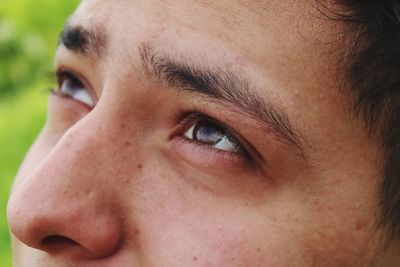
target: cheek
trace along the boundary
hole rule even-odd
[[[136,228],[138,233],[137,238],[143,252],[150,258],[154,259],[153,265],[159,265],[171,261],[171,265],[190,266],[294,266],[289,264],[294,261],[303,262],[302,249],[296,242],[295,235],[273,224],[269,224],[269,219],[258,210],[244,207],[239,201],[227,200],[212,196],[198,189],[191,188],[179,181],[173,172],[163,172],[164,179],[154,178],[160,175],[146,169],[142,170],[148,174],[146,180],[137,185],[131,201],[133,207],[131,214],[136,214],[129,229]],[[148,188],[138,190],[138,186]]]
[[[48,106],[47,127],[49,132],[54,136],[58,135],[60,137],[71,127],[80,120],[88,114],[89,110],[80,103],[72,99],[65,97],[54,95],[49,96]]]
[[[258,225],[252,222],[251,218],[241,218],[225,216],[221,214],[210,214],[207,216],[201,213],[181,218],[184,222],[177,224],[173,222],[162,225],[165,231],[156,236],[165,236],[160,240],[168,240],[160,249],[161,254],[170,252],[165,250],[166,246],[172,251],[178,251],[182,252],[178,257],[180,262],[184,262],[187,266],[191,266],[190,262],[198,262],[200,266],[295,266],[290,264],[296,262],[307,263],[303,257],[301,247],[296,246],[296,240],[292,239],[292,236],[281,229],[276,229]]]
[[[139,233],[137,237],[143,253],[149,253],[148,258],[157,258],[155,263],[161,263],[169,259],[173,265],[190,266],[364,266],[370,256],[368,254],[374,244],[372,224],[358,225],[368,218],[357,213],[352,216],[344,212],[338,212],[337,207],[306,208],[302,202],[286,196],[281,199],[273,199],[261,207],[256,207],[251,204],[247,206],[240,201],[212,196],[199,189],[192,188],[183,183],[176,174],[161,163],[158,167],[161,173],[155,173],[155,168],[144,169],[143,172],[147,174],[146,179],[137,184],[131,202],[134,207],[131,214],[136,213],[135,219],[130,228],[136,227]]]

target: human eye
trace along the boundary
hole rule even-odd
[[[241,152],[241,147],[240,142],[236,139],[230,131],[226,129],[214,122],[208,119],[204,119],[194,122],[193,125],[183,134],[187,139],[195,141],[202,144],[210,146],[218,150],[228,152]]]
[[[93,98],[90,94],[88,89],[80,79],[76,75],[71,72],[67,71],[61,71],[56,73],[57,78],[58,82],[58,88],[55,92],[60,96],[70,98],[79,102],[85,105],[90,108],[94,108],[95,102]]]
[[[186,158],[197,163],[210,164],[216,164],[220,163],[224,165],[228,164],[239,165],[237,164],[253,165],[257,160],[255,159],[258,155],[250,144],[242,137],[229,127],[215,119],[203,114],[197,113],[188,114],[182,121],[183,127],[181,138],[184,142],[184,149],[179,149],[180,153]]]

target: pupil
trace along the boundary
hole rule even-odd
[[[66,82],[66,86],[69,90],[73,91],[77,91],[82,89],[81,83],[78,81],[74,79],[68,79]]]
[[[81,82],[70,74],[64,74],[62,84],[60,90],[61,88],[61,92],[67,95],[73,96],[75,93],[83,89],[83,86]]]
[[[195,140],[203,142],[209,144],[216,144],[222,140],[226,135],[214,125],[210,124],[200,123],[194,130],[194,136]]]

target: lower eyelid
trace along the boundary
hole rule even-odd
[[[229,152],[216,149],[209,145],[199,143],[199,142],[191,140],[181,136],[182,137],[175,137],[173,140],[173,145],[175,150],[180,157],[184,160],[193,164],[198,165],[202,167],[210,167],[215,168],[216,165],[222,168],[229,168],[241,166],[248,163],[244,155],[240,154],[240,152]]]
[[[198,108],[193,111],[188,112],[180,109],[180,114],[177,118],[178,127],[174,131],[174,132],[169,138],[170,140],[177,137],[183,137],[185,132],[186,132],[200,121],[207,121],[217,125],[226,132],[230,133],[229,136],[235,141],[239,144],[239,152],[225,152],[226,153],[231,153],[242,160],[234,160],[237,162],[241,161],[246,163],[253,168],[253,167],[260,168],[265,164],[263,157],[259,154],[257,150],[243,138],[239,135],[236,135],[234,130],[207,114],[207,112],[202,108]],[[214,151],[211,146],[206,149],[210,149]],[[185,141],[196,142],[193,140],[187,140]],[[197,146],[201,145],[201,143],[196,143]],[[225,153],[225,157],[228,155]],[[221,153],[224,153],[222,150]]]
[[[83,109],[87,112],[91,111],[92,108],[90,107],[86,104],[82,102],[74,100],[72,97],[64,94],[58,90],[52,90],[51,92],[53,96],[58,98],[59,100],[64,101],[68,101],[72,103],[70,104],[78,105],[78,107],[85,108]]]
[[[98,96],[96,95],[90,82],[82,76],[78,74],[78,72],[73,71],[68,68],[60,68],[60,69],[56,71],[55,75],[59,85],[59,89],[61,86],[62,82],[66,80],[67,79],[73,80],[81,85],[82,87],[86,89],[88,93],[92,98],[95,103],[98,101]]]
[[[77,102],[62,96],[57,93],[53,93],[53,94],[49,96],[48,103],[48,112],[47,117],[48,121],[48,125],[52,128],[62,129],[63,132],[85,116],[87,115],[88,111],[84,109],[79,107]]]

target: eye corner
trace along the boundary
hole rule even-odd
[[[64,69],[60,69],[55,72],[55,76],[59,87],[61,87],[62,84],[65,80],[70,79],[83,85],[83,83],[78,75],[73,72],[69,70]]]
[[[258,166],[263,161],[259,154],[248,141],[239,134],[231,127],[220,121],[211,117],[207,114],[195,112],[187,112],[182,116],[180,116],[181,120],[178,124],[178,128],[175,133],[170,139],[176,138],[179,143],[186,147],[191,146],[194,152],[201,154],[194,157],[196,160],[200,160],[201,156],[212,158],[221,164],[236,164],[251,166],[252,169],[257,168],[262,168],[262,165]],[[211,142],[203,142],[194,136],[195,132],[200,128],[199,123],[203,124],[204,128],[209,126],[209,130],[220,132],[216,135],[223,137],[215,143]],[[207,135],[207,129],[203,129],[205,134]],[[193,157],[193,153],[188,153]],[[189,151],[189,149],[185,149],[184,151]],[[222,139],[222,143],[218,144],[219,143]],[[235,146],[230,150],[229,148]]]
[[[69,98],[84,105],[89,109],[93,109],[96,103],[94,95],[92,90],[84,78],[72,71],[65,68],[58,68],[55,73],[57,84],[56,95],[67,98]]]

